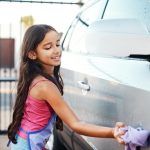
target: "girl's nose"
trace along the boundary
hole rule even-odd
[[[59,47],[55,46],[54,51],[54,53],[60,53],[61,51],[60,45]]]

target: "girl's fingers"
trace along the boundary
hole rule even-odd
[[[114,137],[116,138],[120,135],[120,131],[118,126],[115,126],[114,131]]]
[[[115,138],[118,142],[118,143],[123,144],[125,144],[122,138],[120,137],[125,134],[123,133],[125,132],[121,132],[117,131],[114,136]]]
[[[124,144],[125,144],[122,138],[120,137],[125,134],[125,131],[121,130],[121,126],[122,127],[126,126],[122,123],[120,122],[118,123],[116,123],[116,125],[114,129],[114,138],[119,142],[117,143]]]
[[[121,136],[125,134],[125,131],[119,130],[119,136]]]
[[[116,141],[117,139],[118,143],[122,144],[126,144],[125,143],[122,138],[117,138]]]
[[[122,122],[117,122],[116,125],[118,127],[125,127],[125,124]]]

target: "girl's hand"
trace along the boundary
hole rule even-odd
[[[125,144],[122,138],[120,137],[125,134],[125,132],[119,129],[125,127],[124,123],[120,122],[117,122],[113,130],[113,134],[115,139],[116,139],[118,143],[123,144]]]

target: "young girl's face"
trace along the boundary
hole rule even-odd
[[[45,36],[45,38],[43,40],[38,46],[36,50],[36,59],[45,67],[43,68],[51,67],[49,66],[54,67],[60,65],[61,61],[61,54],[62,54],[60,46],[60,38],[58,33],[54,31],[49,31]]]

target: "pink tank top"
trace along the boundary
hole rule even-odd
[[[29,95],[27,97],[24,109],[24,114],[21,123],[21,128],[29,132],[39,130],[46,126],[48,123],[48,122],[52,116],[53,111],[54,112],[50,105],[44,100],[38,100],[34,98]],[[18,131],[18,135],[26,140],[27,136],[24,132],[20,131]],[[48,81],[46,80],[41,80],[39,81],[38,81],[34,84],[33,85],[30,89],[31,90],[34,86],[40,82],[44,81]]]

